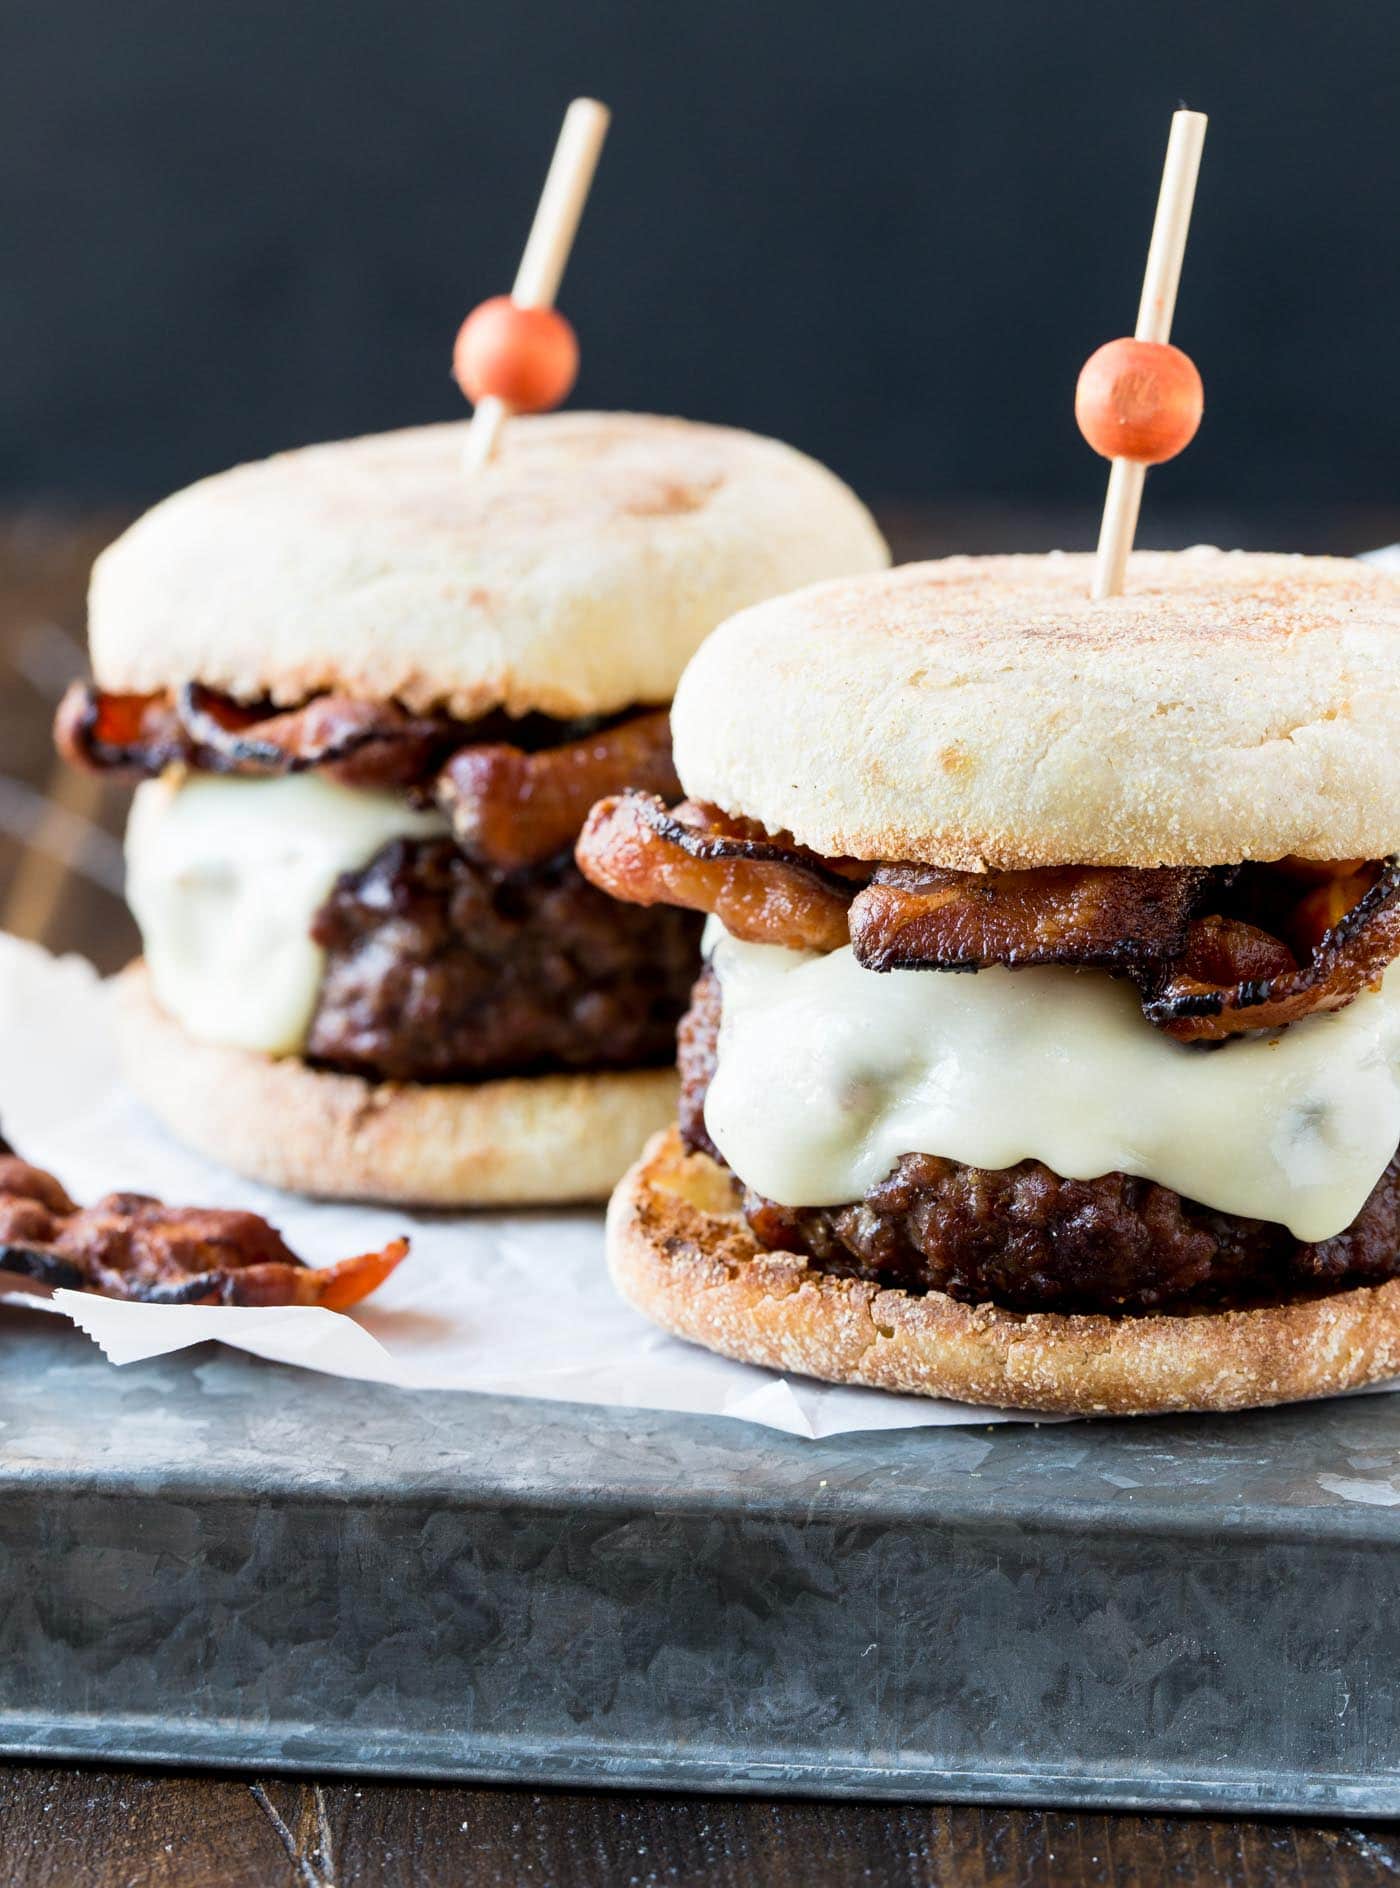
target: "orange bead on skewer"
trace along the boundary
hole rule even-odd
[[[1147,465],[1160,464],[1179,454],[1197,433],[1203,413],[1203,388],[1200,374],[1188,355],[1169,343],[1124,338],[1105,343],[1088,359],[1080,373],[1075,396],[1075,417],[1086,441],[1100,456]]]
[[[1093,355],[1081,374],[1076,396],[1076,415],[1087,442],[1111,462],[1090,594],[1098,601],[1122,594],[1148,467],[1178,453],[1196,432],[1204,403],[1199,377],[1191,361],[1169,342],[1206,123],[1206,115],[1181,108],[1173,116],[1133,339],[1114,341]]]
[[[473,473],[486,465],[494,454],[504,426],[512,413],[544,411],[561,403],[572,388],[578,369],[578,345],[570,324],[553,308],[610,118],[606,108],[592,99],[576,99],[569,105],[510,296],[496,297],[478,307],[461,327],[454,350],[454,375],[475,409],[464,449],[464,465]]]
[[[496,296],[477,307],[461,325],[454,348],[453,373],[462,391],[475,406],[490,397],[501,401],[516,413],[544,412],[561,404],[573,387],[579,367],[579,347],[571,324],[553,307],[522,307],[507,296]]]

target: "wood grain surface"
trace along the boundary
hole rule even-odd
[[[855,1888],[1132,1888],[1296,1884],[1353,1888],[1400,1881],[1400,1829],[1005,1810],[530,1792],[526,1790],[102,1770],[0,1763],[0,1886],[12,1888],[408,1888],[534,1888],[652,1888]],[[64,681],[81,667],[82,600],[87,568],[117,520],[33,513],[0,522],[0,924],[60,949],[81,949],[109,970],[130,955],[134,933],[119,899],[117,842],[125,793],[70,780],[53,764],[47,724]],[[1044,522],[1006,515],[976,531],[955,519],[895,518],[893,536],[901,552],[1051,541]],[[1356,520],[1335,530],[1336,548],[1350,549],[1400,531],[1394,518]],[[1242,532],[1192,533],[1235,542]]]
[[[806,1888],[1142,1888],[1211,1883],[1230,1888],[1282,1888],[1282,1884],[1358,1888],[1400,1881],[1400,1831],[1008,1810],[533,1793],[517,1790],[100,1772],[16,1767],[0,1771],[0,1875],[13,1888],[357,1888]]]

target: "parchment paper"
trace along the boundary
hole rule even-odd
[[[0,1125],[23,1157],[55,1172],[73,1197],[84,1203],[115,1189],[149,1192],[175,1204],[246,1207],[269,1218],[308,1262],[323,1263],[376,1247],[406,1231],[412,1254],[379,1292],[351,1316],[313,1308],[153,1307],[60,1290],[47,1297],[12,1279],[8,1298],[65,1313],[118,1365],[214,1339],[262,1357],[335,1375],[423,1390],[469,1390],[743,1418],[813,1439],[850,1431],[1017,1420],[1013,1416],[953,1403],[821,1384],[731,1362],[661,1333],[616,1297],[605,1271],[600,1211],[428,1214],[304,1200],[251,1184],[179,1147],[123,1087],[110,1033],[107,992],[86,960],[62,959],[0,934]]]

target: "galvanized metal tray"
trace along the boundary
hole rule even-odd
[[[1379,1815],[1400,1815],[1400,1606],[1400,1397],[1384,1396],[1222,1419],[911,1431],[809,1443],[737,1423],[340,1383],[211,1349],[114,1371],[75,1332],[37,1313],[0,1312],[0,1749],[38,1756],[720,1791]]]

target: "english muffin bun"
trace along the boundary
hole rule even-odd
[[[666,704],[690,652],[723,616],[804,581],[883,567],[889,555],[868,513],[832,473],[785,445],[733,430],[650,416],[571,413],[513,419],[489,465],[465,469],[466,422],[310,447],[212,477],[158,505],[98,559],[89,600],[95,690],[77,690],[75,751],[82,763],[148,774],[129,831],[130,885],[149,960],[123,980],[124,1053],[134,1086],[179,1137],[255,1179],[316,1194],[452,1206],[601,1200],[647,1136],[675,1112],[675,1075],[657,1066],[691,969],[673,926],[649,929],[580,880],[556,834],[544,855],[498,848],[537,813],[530,769],[500,755],[472,774],[473,727],[408,737],[395,757],[398,707],[471,721],[494,710],[568,720]],[[358,774],[302,763],[289,731],[225,780],[199,738],[162,746],[188,683],[255,705],[297,706],[322,693],[390,705],[386,732],[351,748]],[[88,739],[106,694],[139,697],[157,732],[113,745]],[[335,1048],[308,1048],[318,989],[340,972]],[[441,1082],[442,1069],[590,1066],[616,1071]],[[443,797],[458,814],[470,799],[499,847],[452,837]],[[497,1026],[492,1053],[447,1055],[442,1039]],[[315,1060],[424,1078],[377,1081],[321,1071]],[[311,945],[315,926],[340,890],[335,943]],[[571,1040],[561,1049],[538,1020],[547,1011]],[[670,767],[643,739],[636,765]],[[462,761],[471,777],[446,789],[447,769]]]
[[[550,1075],[459,1084],[370,1083],[355,1076],[319,1071],[297,1058],[280,1059],[199,1040],[170,1018],[158,1005],[139,959],[117,978],[114,994],[119,1043],[127,1079],[144,1102],[180,1141],[241,1174],[271,1186],[322,1197],[441,1207],[590,1203],[604,1200],[646,1139],[676,1112],[676,1076],[670,1069]]]
[[[962,869],[1087,865],[1213,865],[1294,855],[1323,860],[1388,855],[1400,834],[1400,576],[1346,559],[1199,550],[1132,555],[1124,596],[1091,602],[1088,555],[957,557],[819,585],[751,608],[725,623],[695,656],[676,694],[673,722],[677,769],[689,795],[783,832],[828,857],[916,861]]]
[[[935,1291],[917,1294],[820,1272],[800,1255],[766,1250],[756,1242],[740,1211],[732,1176],[703,1154],[686,1155],[674,1128],[656,1137],[614,1195],[608,1218],[608,1261],[615,1284],[634,1306],[668,1331],[736,1359],[827,1380],[1033,1412],[1116,1415],[1237,1410],[1331,1395],[1400,1374],[1400,1281],[1246,1309],[1120,1317],[1013,1312],[990,1304],[968,1305]]]
[[[198,681],[242,699],[292,704],[323,690],[472,718],[495,708],[567,718],[668,701],[688,656],[718,621],[752,603],[823,577],[883,567],[889,554],[869,514],[835,475],[786,445],[734,430],[651,416],[572,412],[512,420],[490,465],[470,474],[462,466],[466,422],[309,447],[211,477],[157,505],[100,557],[89,596],[91,652],[97,684],[113,692],[147,693]]]

